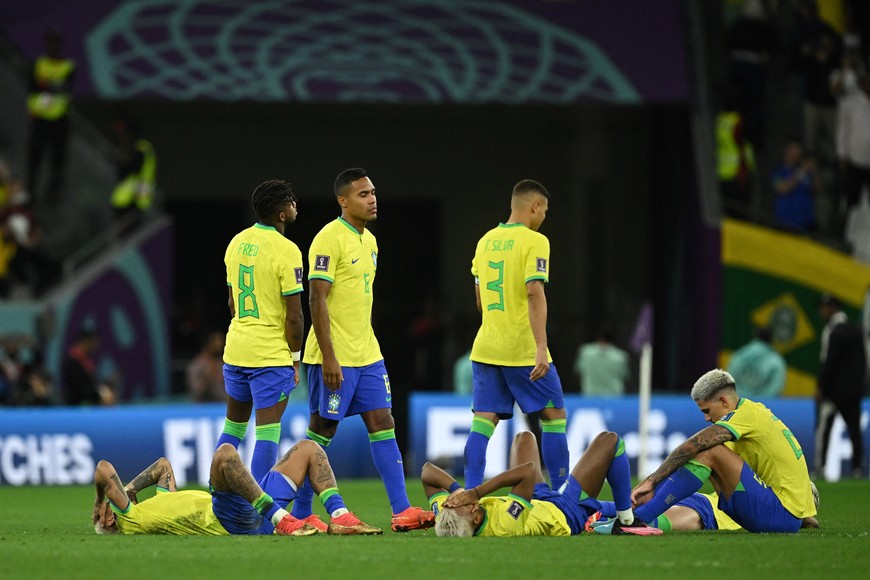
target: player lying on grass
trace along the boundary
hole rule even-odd
[[[565,484],[556,492],[545,483],[534,434],[522,432],[515,437],[511,450],[511,468],[476,487],[464,489],[445,471],[430,463],[424,465],[421,478],[432,509],[436,514],[435,530],[438,536],[494,536],[499,537],[522,536],[564,536],[581,534],[589,516],[600,510],[601,505],[596,498],[606,478],[610,485],[614,496],[617,516],[626,528],[637,535],[661,535],[661,531],[634,519],[630,505],[630,471],[622,439],[613,432],[600,433],[592,442],[574,467]],[[487,496],[504,487],[512,488],[507,496]]]
[[[276,533],[282,535],[305,536],[319,533],[318,529],[291,516],[285,509],[296,496],[297,490],[307,476],[331,517],[327,534],[361,535],[382,534],[381,530],[363,523],[348,511],[338,490],[332,469],[324,452],[315,442],[304,440],[292,447],[258,483],[243,464],[235,448],[229,444],[222,444],[216,451],[211,465],[210,478],[211,493],[197,490],[178,491],[171,464],[165,457],[159,459],[124,487],[113,466],[105,460],[99,462],[95,472],[96,495],[92,520],[97,533],[195,535],[259,535]],[[138,503],[137,492],[156,484],[156,495]]]
[[[646,522],[652,521],[675,503],[697,492],[708,478],[719,496],[718,507],[749,532],[775,532],[794,533],[803,527],[818,527],[813,490],[802,449],[786,425],[765,406],[738,395],[733,377],[722,369],[715,369],[702,376],[693,387],[691,395],[705,419],[713,425],[700,431],[678,446],[665,460],[659,468],[636,487],[631,495],[636,517]],[[620,533],[621,523],[614,522],[613,533]]]

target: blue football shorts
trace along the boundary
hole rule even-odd
[[[680,506],[687,507],[695,511],[701,519],[704,530],[718,530],[718,525],[714,513],[712,505],[708,499],[700,494],[695,493],[675,503],[674,506]]]
[[[295,387],[295,370],[293,366],[280,366],[256,368],[248,367],[241,367],[224,363],[223,372],[226,393],[235,400],[242,402],[253,402],[254,409],[263,409],[271,407],[288,397]]]
[[[260,514],[248,501],[236,493],[211,490],[213,511],[220,522],[230,535],[267,535],[273,533],[274,527],[269,519]],[[297,496],[296,487],[281,474],[275,471],[269,471],[260,481],[261,488],[272,497],[276,504],[285,509]]]
[[[472,361],[473,389],[472,410],[476,412],[489,412],[497,414],[500,419],[512,418],[515,401],[524,413],[537,412],[549,407],[564,408],[564,403],[561,382],[555,365],[550,363],[548,374],[534,382],[528,378],[534,366],[513,367],[492,365]]]
[[[340,388],[336,391],[330,391],[323,382],[322,365],[306,365],[309,390],[309,413],[315,413],[326,419],[341,421],[344,417],[360,414],[368,411],[392,407],[390,382],[383,360],[361,367],[341,367],[343,378]]]
[[[734,492],[728,501],[720,494],[718,507],[747,531],[755,533],[797,533],[800,529],[802,520],[789,512],[783,505],[772,489],[758,479],[749,465],[745,461],[741,472],[740,483],[743,488]]]
[[[588,517],[601,509],[601,505],[597,499],[587,496],[581,500],[582,488],[579,482],[570,475],[559,491],[554,491],[545,483],[536,484],[532,497],[537,500],[550,502],[557,506],[565,515],[573,536],[583,532]]]

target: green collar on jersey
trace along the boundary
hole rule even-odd
[[[275,227],[258,222],[254,224],[254,227],[260,229],[277,231]]]
[[[362,235],[355,227],[341,217],[338,217],[337,220],[344,225],[354,233],[355,235],[360,236]]]
[[[526,227],[525,224],[521,223],[501,223],[500,222],[499,227],[505,228],[522,227]]]

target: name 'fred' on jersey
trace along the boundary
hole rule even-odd
[[[477,245],[471,269],[479,288],[482,313],[482,324],[475,339],[470,357],[472,361],[503,366],[533,366],[535,362],[536,346],[529,319],[527,283],[536,280],[549,282],[550,252],[549,240],[542,234],[532,230],[521,224],[500,224],[480,238]]]

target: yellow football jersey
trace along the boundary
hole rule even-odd
[[[236,235],[229,244],[225,253],[227,284],[231,287],[236,311],[228,330],[223,362],[237,366],[259,368],[273,366],[289,366],[293,363],[285,332],[286,305],[283,297],[302,292],[303,270],[302,256],[298,247],[272,227],[257,223]]]
[[[470,357],[472,361],[503,366],[533,366],[535,362],[536,346],[529,319],[527,283],[534,280],[540,280],[547,284],[549,273],[549,242],[545,236],[526,227],[522,224],[501,224],[485,234],[478,242],[472,264],[471,271],[479,287],[482,311],[482,323],[474,342]]]
[[[329,313],[331,341],[340,366],[359,367],[375,363],[383,358],[371,324],[374,280],[377,268],[378,249],[375,237],[367,228],[361,234],[345,220],[338,218],[322,228],[311,243],[309,250],[309,280],[325,280],[333,284],[326,300]],[[306,341],[303,362],[307,364],[322,364],[323,357],[312,325]]]
[[[748,464],[763,483],[772,489],[787,510],[798,519],[816,515],[807,465],[801,446],[785,424],[775,416],[771,410],[764,405],[741,397],[735,410],[715,423],[730,430],[735,440],[725,443]]]
[[[480,506],[485,512],[485,518],[475,535],[485,537],[550,536],[571,536],[571,529],[564,514],[554,503],[533,499],[531,503],[518,496],[511,494],[507,496],[486,496],[480,500]],[[449,494],[442,492],[431,496],[430,501],[431,510],[437,515]]]
[[[171,493],[165,490],[159,490],[154,496],[137,504],[130,504],[125,512],[113,504],[111,506],[116,515],[117,527],[122,534],[213,535],[229,535],[216,516],[212,508],[212,497],[208,492],[197,490],[180,491]]]

